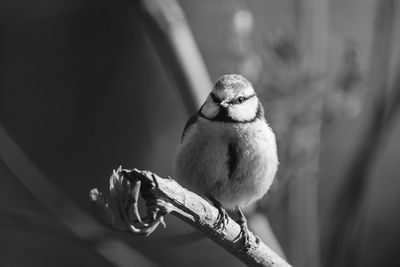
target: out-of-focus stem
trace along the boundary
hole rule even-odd
[[[169,77],[176,86],[186,108],[189,113],[194,113],[205,99],[211,89],[212,84],[208,73],[184,14],[179,5],[175,0],[144,0],[131,2],[138,6],[139,13],[146,28],[148,34],[157,54],[161,60],[161,62]]]

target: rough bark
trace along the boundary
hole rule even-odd
[[[136,234],[140,234],[149,235],[157,227],[159,223],[163,223],[162,217],[167,214],[171,214],[179,218],[189,224],[232,254],[246,264],[250,266],[290,266],[286,261],[281,258],[251,232],[249,232],[250,238],[250,246],[246,249],[243,248],[243,239],[240,226],[229,216],[225,227],[218,227],[219,214],[218,209],[196,194],[182,187],[173,179],[160,177],[150,171],[128,170],[118,169],[113,175],[110,180],[110,185],[111,195],[114,201],[114,205],[121,200],[123,204],[130,203],[137,206],[137,199],[130,201],[130,197],[127,194],[135,198],[135,193],[140,186],[140,195],[145,201],[148,208],[147,212],[148,218],[142,218],[139,216],[134,220],[129,220],[129,214],[122,216],[127,224],[127,229]],[[116,228],[117,223],[113,219],[119,217],[104,200],[99,192],[95,188],[91,192],[91,197],[97,212],[106,224]],[[126,207],[128,211],[132,207]],[[122,206],[117,203],[117,206]]]

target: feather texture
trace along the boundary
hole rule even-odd
[[[245,78],[239,75],[225,75],[218,80],[209,96],[198,112],[190,117],[185,126],[180,143],[177,150],[175,164],[175,176],[182,185],[202,196],[211,197],[219,201],[225,208],[232,209],[246,206],[262,197],[268,190],[277,171],[278,161],[275,136],[264,117],[264,110],[251,85]]]
[[[182,185],[203,196],[211,195],[221,202],[224,207],[232,209],[238,206],[243,207],[259,199],[268,191],[277,170],[278,162],[275,137],[271,129],[263,119],[258,119],[252,123],[240,124],[215,122],[199,117],[198,121],[191,128],[178,148],[175,165],[175,174],[178,180]],[[228,150],[231,143],[235,143],[237,154],[236,165],[229,167]],[[230,175],[229,171],[235,169]]]

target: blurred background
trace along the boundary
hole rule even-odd
[[[159,229],[148,238],[114,232],[99,224],[89,207],[88,191],[95,186],[106,193],[110,174],[117,167],[149,169],[162,176],[172,175],[173,156],[189,113],[196,111],[211,89],[212,82],[225,73],[239,73],[251,80],[266,110],[266,117],[277,135],[280,163],[278,175],[267,196],[246,211],[251,229],[294,266],[399,266],[398,245],[400,238],[400,185],[398,165],[400,156],[400,56],[399,5],[396,0],[203,0],[150,0],[146,1],[64,0],[0,0],[0,266],[244,266],[239,261],[209,240],[175,242],[174,236],[195,230],[172,216],[166,217],[167,229]]]

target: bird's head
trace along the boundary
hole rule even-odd
[[[263,115],[263,111],[252,85],[247,79],[240,75],[236,74],[227,74],[219,78],[215,84],[212,91],[201,108],[200,115],[210,120],[230,122],[246,122],[251,121],[258,117]]]

